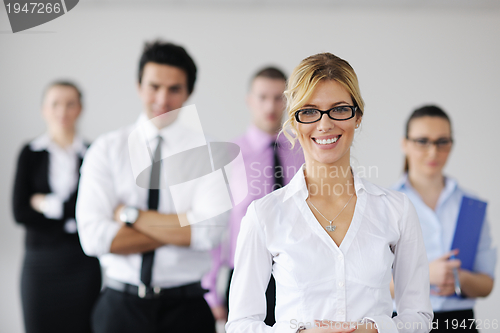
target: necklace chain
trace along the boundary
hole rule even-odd
[[[338,217],[347,206],[353,197],[354,195],[354,193],[353,193],[347,202],[337,215],[331,220],[329,220],[316,208],[308,196],[308,200],[311,205],[323,218],[329,222],[329,226],[325,228],[328,230],[326,231],[335,231],[336,227],[335,224],[333,227],[332,225],[333,221]]]

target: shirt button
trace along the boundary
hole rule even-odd
[[[342,255],[338,255],[338,260],[343,260],[343,256]]]
[[[345,287],[344,286],[344,283],[345,282],[341,281],[338,283],[341,288]]]
[[[337,312],[341,315],[343,315],[345,313],[344,310],[340,310]]]

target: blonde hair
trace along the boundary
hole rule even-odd
[[[361,96],[357,77],[355,72],[348,62],[330,53],[320,53],[306,58],[294,69],[287,84],[287,89],[284,93],[287,100],[287,119],[283,126],[282,132],[289,140],[293,147],[295,144],[297,129],[297,123],[295,119],[295,112],[299,110],[308,100],[311,96],[319,82],[323,80],[333,80],[339,83],[349,92],[354,103],[357,108],[357,118],[362,117],[364,112],[364,102]],[[292,136],[284,129],[291,128],[295,135],[295,137]]]

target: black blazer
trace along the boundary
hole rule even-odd
[[[48,194],[52,192],[48,181],[49,167],[49,154],[46,150],[38,151],[31,151],[30,144],[26,144],[23,148],[19,156],[16,173],[13,194],[13,212],[16,221],[26,227],[26,248],[43,248],[56,246],[62,242],[71,242],[78,241],[78,236],[75,234],[69,234],[64,231],[64,225],[67,219],[75,218],[75,211],[77,195],[77,190],[64,202],[63,215],[61,219],[48,219],[43,214],[36,211],[31,207],[30,200],[32,195],[36,193]],[[82,160],[80,157],[79,162],[79,166],[81,166]]]

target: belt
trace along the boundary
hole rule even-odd
[[[167,298],[188,298],[201,297],[208,291],[202,288],[201,282],[197,282],[177,287],[170,288],[152,287],[147,287],[143,284],[138,286],[125,283],[113,279],[107,278],[105,285],[109,288],[117,291],[126,293],[137,296],[140,298],[148,299]]]

